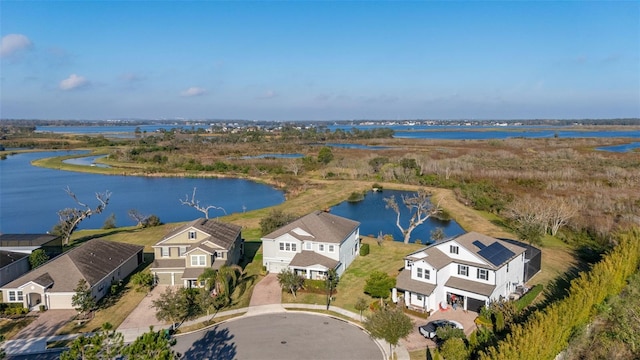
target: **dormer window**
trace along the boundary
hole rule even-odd
[[[188,238],[189,240],[193,240],[196,239],[196,231],[191,230],[191,231],[188,232]]]
[[[459,247],[455,245],[450,245],[450,253],[453,254],[458,254],[459,252]]]

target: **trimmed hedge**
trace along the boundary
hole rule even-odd
[[[561,351],[565,349],[571,336],[587,324],[597,312],[596,307],[608,297],[620,293],[630,276],[637,270],[640,263],[640,229],[636,228],[617,235],[617,245],[603,257],[601,261],[594,265],[590,271],[581,273],[579,277],[572,280],[567,297],[532,315],[527,322],[512,327],[510,334],[496,345],[479,354],[479,360],[487,360],[491,359],[502,360],[519,359],[523,360],[554,359]]]
[[[365,256],[369,254],[370,252],[370,245],[368,244],[362,244],[360,248],[360,256]]]
[[[519,299],[515,301],[517,312],[519,312],[531,304],[535,299],[542,291],[543,289],[543,285],[541,284],[537,284]]]

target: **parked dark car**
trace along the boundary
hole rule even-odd
[[[463,331],[463,326],[459,322],[451,320],[435,320],[430,322],[425,325],[419,327],[419,331],[421,335],[422,335],[426,338],[432,339],[436,337],[436,332],[438,328],[449,327],[462,329]]]

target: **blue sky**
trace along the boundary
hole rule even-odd
[[[1,69],[0,118],[74,119],[157,118],[279,120],[400,119],[462,119],[597,118],[640,117],[640,2],[521,2],[323,1],[319,2],[267,1],[261,2],[161,1],[0,1]]]

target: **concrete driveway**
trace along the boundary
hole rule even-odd
[[[250,307],[252,307],[264,305],[281,304],[282,294],[282,290],[277,279],[277,274],[272,273],[269,274],[255,285],[250,302]]]
[[[434,348],[436,345],[433,340],[427,339],[418,332],[418,327],[426,324],[430,321],[443,319],[456,321],[462,324],[464,329],[465,335],[469,336],[476,328],[474,320],[479,315],[475,312],[469,311],[466,312],[461,309],[456,310],[450,309],[447,311],[439,311],[430,316],[428,319],[424,319],[413,316],[410,316],[414,324],[414,329],[406,339],[401,340],[401,344],[405,346],[409,352],[424,349],[428,347]]]
[[[160,297],[162,293],[166,290],[167,286],[159,285],[152,289],[149,293],[138,305],[120,325],[117,330],[123,334],[125,338],[125,341],[131,341],[137,337],[141,333],[148,331],[150,326],[154,326],[156,330],[162,327],[165,323],[156,319],[155,314],[155,310],[152,306],[152,302]]]
[[[24,339],[40,337],[52,336],[61,328],[66,324],[77,314],[77,310],[48,310],[44,312],[38,313],[38,318],[20,331],[14,338],[17,339]]]

